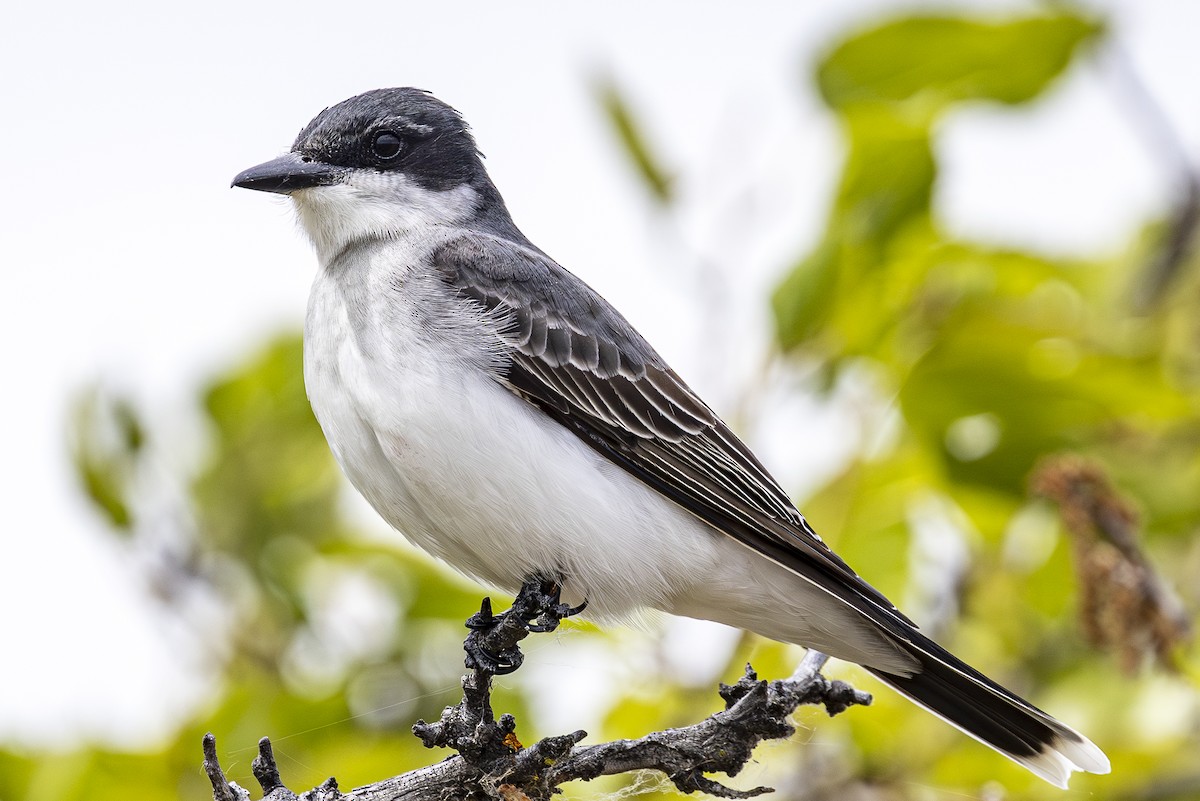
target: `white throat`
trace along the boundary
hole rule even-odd
[[[478,205],[478,193],[466,184],[444,191],[425,188],[403,175],[355,169],[339,184],[297,190],[291,194],[297,210],[299,223],[312,242],[322,265],[326,265],[350,244],[372,240],[400,238],[414,231],[434,226],[456,225],[470,217]]]

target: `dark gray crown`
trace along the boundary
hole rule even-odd
[[[344,167],[401,172],[427,188],[442,190],[468,183],[478,185],[489,183],[469,127],[457,111],[425,91],[413,88],[391,88],[368,91],[323,110],[299,133],[292,151],[311,160]],[[372,150],[377,137],[386,133],[394,134],[402,143],[400,154],[390,159],[381,158]]]

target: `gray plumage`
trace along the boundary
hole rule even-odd
[[[860,663],[910,698],[1049,781],[1064,787],[1071,770],[1107,772],[1107,758],[1088,740],[985,677],[922,635],[915,625],[826,546],[755,456],[608,302],[530,243],[514,225],[459,114],[427,93],[408,88],[368,92],[325,110],[304,128],[288,154],[239,174],[234,185],[291,195],[321,262],[306,321],[305,378],[314,411],[348,477],[385,519],[418,545],[477,579],[513,592],[532,574],[559,579],[567,601],[584,601],[602,618],[627,616],[642,607],[723,622]]]

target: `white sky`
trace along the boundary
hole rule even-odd
[[[517,221],[532,240],[615,302],[720,409],[733,396],[736,352],[762,342],[766,289],[817,236],[839,158],[835,129],[813,95],[805,70],[822,44],[853,20],[915,4],[890,0],[748,3],[667,2],[514,2],[318,4],[212,2],[183,6],[158,3],[20,3],[0,27],[0,150],[6,163],[0,203],[0,341],[5,342],[0,481],[5,513],[0,539],[0,637],[9,651],[0,685],[0,737],[66,742],[79,737],[113,735],[135,743],[162,731],[196,694],[184,661],[142,609],[140,591],[75,488],[67,461],[64,429],[69,393],[92,380],[129,392],[163,424],[181,425],[198,384],[271,333],[300,325],[314,262],[283,200],[227,188],[234,173],[285,151],[300,127],[322,108],[369,88],[407,84],[429,89],[465,113]],[[1021,242],[1058,252],[1092,254],[1121,245],[1142,219],[1164,208],[1174,185],[1134,132],[1108,69],[1101,64],[1074,71],[1046,100],[1027,112],[977,109],[957,115],[942,131],[941,212],[964,235]],[[687,265],[658,263],[675,249],[618,153],[590,94],[591,80],[606,70],[616,77],[681,177],[680,238],[724,268],[729,285],[721,295],[735,346],[704,359],[698,294],[673,289]],[[1112,15],[1120,42],[1194,156],[1199,146],[1200,4],[1187,0],[1093,0]],[[793,455],[765,453],[792,487],[805,478]],[[980,1],[950,5],[1020,10],[1037,4]]]

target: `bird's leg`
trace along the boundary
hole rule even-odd
[[[536,581],[540,595],[538,600],[542,610],[536,621],[527,622],[527,629],[531,632],[541,633],[554,631],[563,619],[579,614],[587,607],[586,599],[576,607],[571,607],[561,601],[561,594],[562,588],[559,582],[546,579],[536,579],[523,586],[522,591]]]
[[[480,610],[464,623],[471,630],[464,642],[467,667],[496,675],[503,675],[514,672],[523,663],[523,655],[516,644],[531,632],[549,632],[555,630],[562,620],[580,612],[587,606],[585,602],[574,608],[561,602],[561,586],[558,581],[539,576],[526,579],[509,610],[499,615],[492,614],[490,597],[483,600]]]

